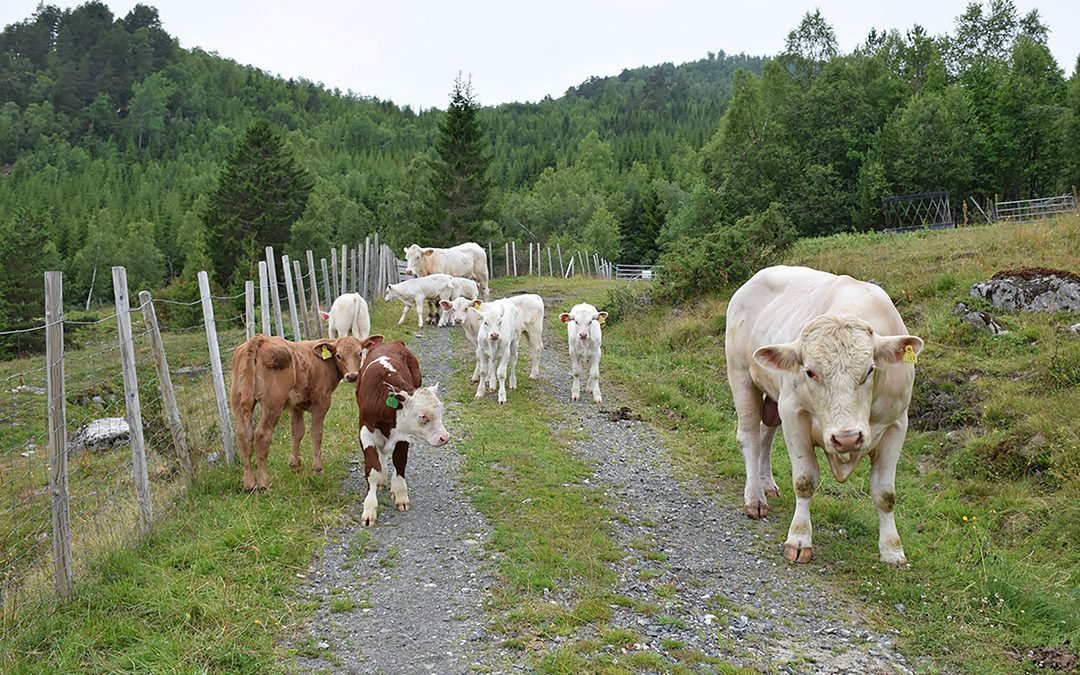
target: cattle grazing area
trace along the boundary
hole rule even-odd
[[[518,363],[516,389],[477,400],[471,376],[476,350],[460,324],[447,327],[398,325],[399,305],[376,298],[370,305],[371,330],[389,345],[400,339],[416,357],[424,388],[438,383],[441,431],[410,447],[406,488],[391,481],[378,494],[376,524],[364,520],[372,473],[360,445],[356,385],[341,381],[325,418],[322,473],[314,472],[305,438],[298,472],[290,468],[290,424],[279,420],[269,443],[268,490],[245,491],[238,466],[200,463],[193,486],[146,535],[90,561],[70,599],[0,635],[0,670],[16,672],[102,670],[188,671],[531,672],[907,672],[911,671],[1018,672],[1046,662],[1072,668],[1080,639],[1080,427],[1080,338],[1068,331],[1077,315],[1003,313],[968,297],[969,286],[1016,266],[1080,269],[1080,219],[1074,218],[910,235],[845,235],[799,242],[784,262],[875,282],[892,299],[908,333],[922,339],[909,410],[910,422],[895,475],[895,522],[907,563],[880,562],[878,508],[871,496],[866,456],[838,481],[828,461],[813,492],[813,548],[808,564],[790,564],[783,553],[798,496],[782,434],[777,433],[771,465],[779,495],[768,494],[768,517],[748,520],[744,495],[747,476],[724,359],[729,292],[672,307],[650,300],[654,282],[521,277],[490,280],[492,300],[524,292],[543,299],[543,351]],[[584,304],[602,315],[602,403],[596,405],[584,374],[574,402],[568,315]],[[998,336],[974,330],[952,311],[960,300],[992,313],[1009,332]],[[397,419],[413,383],[375,381],[385,390],[366,404]],[[367,366],[385,378],[412,370],[407,363],[374,352]],[[212,391],[207,389],[203,443],[218,443]],[[222,337],[224,362],[245,336],[237,330]],[[0,376],[44,365],[40,360],[3,365]],[[170,357],[190,335],[166,335]],[[396,462],[371,445],[380,467]],[[73,368],[95,364],[72,353]],[[518,348],[530,352],[525,331]]]

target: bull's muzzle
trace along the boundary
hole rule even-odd
[[[586,340],[588,336],[588,334],[586,333],[579,333],[579,339],[582,340]]]
[[[436,436],[430,444],[437,447],[444,445],[450,441],[450,435],[444,431]]]
[[[845,454],[857,451],[861,449],[864,443],[865,438],[863,432],[856,430],[841,430],[830,435],[830,442],[835,450],[841,454]]]

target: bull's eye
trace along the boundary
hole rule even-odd
[[[817,374],[812,369],[808,368],[805,371],[805,372],[808,378],[812,380],[816,380],[817,378]]]
[[[875,370],[875,367],[872,363],[869,367],[867,372],[860,384],[866,383]]]

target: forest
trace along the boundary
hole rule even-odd
[[[597,76],[539,102],[482,106],[471,88],[483,91],[483,83],[447,83],[449,105],[473,113],[478,191],[468,234],[500,245],[505,239],[586,247],[613,261],[651,263],[664,256],[676,262],[702,239],[722,247],[748,229],[783,239],[882,228],[882,197],[948,189],[955,208],[970,197],[1014,199],[1063,194],[1080,183],[1080,77],[1076,64],[1057,64],[1045,43],[1049,31],[1036,10],[1022,16],[1010,0],[969,4],[947,35],[929,35],[921,26],[873,31],[850,53],[839,53],[834,31],[820,12],[809,13],[790,32],[782,54],[753,56],[716,51],[695,62],[626,69],[616,76]],[[315,82],[281,78],[198,49],[182,49],[162,24],[156,8],[140,4],[120,18],[99,1],[64,10],[46,5],[0,34],[0,326],[12,329],[41,316],[41,271],[64,269],[67,298],[85,298],[111,265],[126,265],[132,287],[180,292],[220,249],[223,197],[254,132],[278,158],[294,192],[271,237],[257,228],[242,232],[250,248],[272,243],[291,255],[378,233],[395,248],[432,239],[440,216],[440,173],[447,168],[447,110],[414,111],[371,96],[328,89]],[[214,283],[228,288],[219,262]]]

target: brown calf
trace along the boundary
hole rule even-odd
[[[398,510],[408,510],[410,504],[405,474],[410,443],[422,442],[435,446],[445,445],[450,438],[443,424],[443,405],[437,395],[437,385],[422,387],[422,378],[416,357],[400,340],[373,346],[363,366],[356,392],[360,415],[359,434],[365,461],[365,475],[368,485],[361,522],[366,526],[374,525],[377,519],[377,490],[389,482],[391,494]],[[393,478],[389,480],[391,460],[394,468]]]
[[[305,432],[303,412],[310,411],[314,471],[322,472],[321,444],[324,419],[334,391],[343,377],[350,382],[356,382],[367,349],[382,342],[382,335],[376,335],[361,341],[353,337],[290,342],[280,337],[257,335],[235,349],[232,361],[231,405],[236,421],[236,438],[244,469],[243,486],[245,490],[268,489],[267,458],[273,431],[285,407],[289,407],[291,415],[292,447],[289,466],[296,470],[300,465],[299,446]],[[257,426],[252,422],[255,404],[261,404],[261,416]],[[256,475],[252,471],[252,451],[253,441],[258,464]]]

